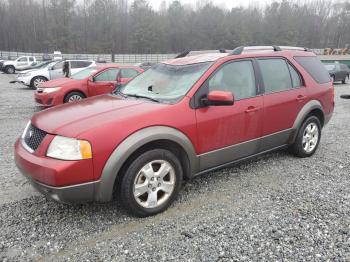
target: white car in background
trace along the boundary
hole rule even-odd
[[[86,68],[97,65],[94,61],[88,60],[66,60],[62,61],[54,61],[46,66],[42,68],[31,70],[24,71],[18,74],[15,82],[18,82],[31,87],[36,88],[42,83],[50,80],[59,78],[64,77],[63,70],[63,65],[64,61],[69,62],[70,68],[70,74],[74,74]]]

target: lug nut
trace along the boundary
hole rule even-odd
[[[157,188],[152,188],[152,191],[155,191],[156,189]]]
[[[152,181],[155,179],[152,177],[151,180]]]
[[[161,185],[161,183],[158,183],[158,187],[162,186]]]
[[[152,186],[153,185],[149,184],[148,187],[151,188]]]

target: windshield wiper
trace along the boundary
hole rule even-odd
[[[128,97],[142,98],[150,100],[154,102],[160,103],[160,101],[156,99],[146,96],[135,94],[123,94]]]

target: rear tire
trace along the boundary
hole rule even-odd
[[[84,94],[80,93],[82,92],[75,91],[73,92],[71,92],[66,95],[64,99],[64,103],[68,103],[72,102],[79,101],[85,98]]]
[[[291,147],[291,151],[295,156],[303,158],[312,156],[316,151],[319,145],[321,137],[321,124],[319,119],[315,116],[309,116],[304,122],[298,132],[296,139],[294,143]]]
[[[7,74],[14,74],[15,72],[15,67],[13,66],[6,66],[4,70]]]
[[[347,75],[344,79],[343,81],[342,79],[342,84],[347,84],[349,81],[349,75]]]
[[[119,185],[119,192],[121,203],[128,213],[138,217],[142,217],[151,216],[166,210],[176,198],[181,188],[183,177],[183,170],[179,159],[170,151],[163,149],[156,149],[145,152],[140,155],[128,165]]]

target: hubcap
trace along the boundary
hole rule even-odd
[[[318,142],[319,136],[319,131],[318,126],[314,123],[309,123],[305,129],[303,135],[302,145],[305,152],[310,153],[316,148]]]
[[[45,82],[45,80],[41,78],[38,78],[34,80],[34,86],[36,87],[40,86],[38,85],[40,84],[44,82]]]
[[[76,100],[81,100],[82,98],[82,97],[78,95],[74,95],[70,97],[68,101],[69,102],[78,101]]]
[[[170,163],[164,160],[155,160],[146,164],[138,173],[135,179],[133,192],[135,200],[143,207],[148,208],[154,208],[159,206],[165,202],[171,195],[175,187],[176,178],[174,169]]]
[[[8,71],[10,74],[14,73],[15,70],[11,67],[8,69]]]

